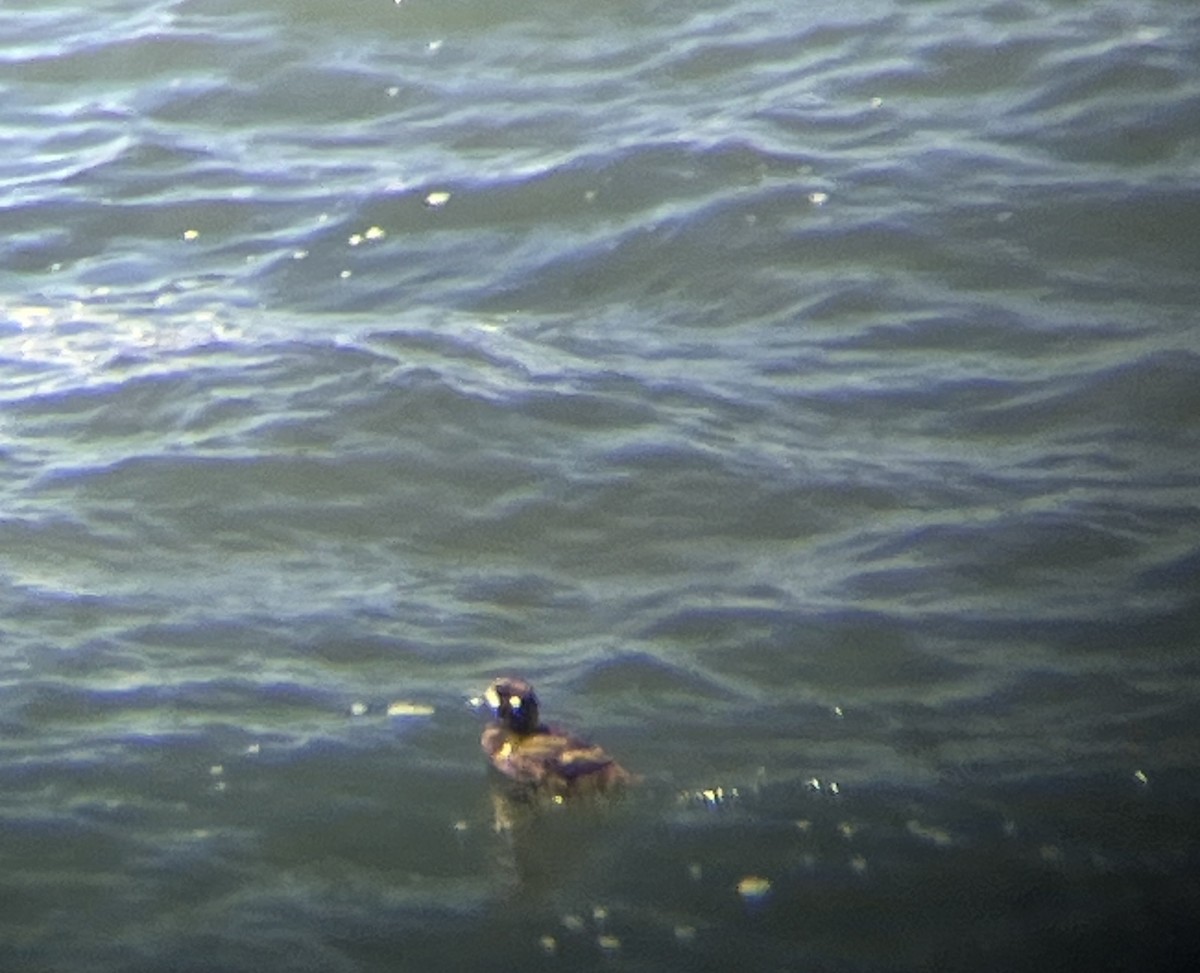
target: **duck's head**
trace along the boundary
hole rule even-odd
[[[491,709],[497,722],[513,732],[522,735],[536,732],[541,727],[537,697],[532,686],[524,680],[513,677],[495,679],[484,693],[484,700]]]

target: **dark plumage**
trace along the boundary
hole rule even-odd
[[[541,722],[537,697],[531,685],[522,679],[509,677],[494,680],[483,696],[495,719],[482,733],[481,745],[494,768],[506,777],[535,791],[559,799],[582,793],[602,793],[631,782],[633,777],[601,748],[560,732]]]

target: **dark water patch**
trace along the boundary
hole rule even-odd
[[[902,685],[919,694],[923,689],[934,693],[944,684],[952,685],[970,673],[969,667],[931,651],[929,647],[884,616],[853,612],[845,615],[823,616],[806,619],[802,627],[784,629],[771,635],[774,652],[764,653],[778,666],[795,667],[802,683],[821,686],[825,692],[845,691],[861,699]]]
[[[502,279],[484,306],[487,310],[500,311],[527,308],[545,313],[564,312],[592,300],[599,293],[609,293],[612,299],[627,302],[651,299],[678,292],[680,261],[695,258],[669,246],[665,229],[639,226],[595,242],[587,242],[569,252],[545,256],[536,267],[522,267],[517,284],[506,285]],[[720,277],[714,250],[703,260]]]
[[[713,449],[682,449],[667,442],[646,442],[620,447],[600,464],[590,460],[582,472],[556,474],[554,479],[503,493],[460,528],[463,541],[472,536],[477,544],[507,546],[504,538],[556,536],[558,542],[544,554],[552,563],[563,564],[562,557],[591,559],[593,566],[625,556],[632,543],[643,556],[651,544],[681,542],[701,525],[706,536],[715,537],[737,531],[748,507],[764,488],[757,485],[757,472]]]
[[[1103,429],[1110,443],[1128,441],[1133,430],[1138,441],[1187,442],[1194,417],[1200,415],[1200,401],[1195,393],[1197,376],[1200,372],[1200,359],[1190,351],[1182,351],[1155,353],[1132,361],[1106,365],[1038,386],[1016,403],[982,408],[959,416],[955,422],[961,429],[1026,435],[1045,428]]]
[[[260,652],[281,649],[280,642],[291,638],[294,634],[286,624],[274,617],[248,615],[233,619],[209,611],[203,602],[190,606],[190,611],[178,613],[170,619],[156,619],[151,623],[128,627],[122,640],[147,649],[171,654],[176,664],[182,666],[210,666],[215,670],[230,666],[230,660],[245,658],[249,669]]]
[[[1168,592],[1142,591],[1132,596],[1120,589],[1104,589],[1099,595],[1083,602],[1074,611],[1045,609],[1035,613],[994,606],[994,611],[982,612],[972,605],[930,615],[939,635],[976,644],[986,644],[993,640],[1007,641],[1015,647],[1050,647],[1057,653],[1092,659],[1099,668],[1127,669],[1131,678],[1143,679],[1156,673],[1172,673],[1187,680],[1179,688],[1190,687],[1197,668],[1190,662],[1200,602],[1189,596],[1179,598]]]
[[[331,668],[351,672],[371,666],[377,666],[391,673],[398,686],[406,686],[408,692],[412,692],[411,680],[406,677],[405,670],[416,661],[422,670],[435,667],[444,648],[433,650],[427,645],[412,639],[346,629],[346,618],[341,616],[307,620],[303,635],[293,638],[291,649],[297,657],[315,661]]]
[[[474,333],[462,331],[447,322],[445,330],[439,330],[441,321],[426,328],[394,329],[367,333],[361,340],[363,346],[374,351],[381,351],[397,362],[409,368],[424,367],[443,367],[450,362],[458,362],[483,370],[512,368],[518,366],[516,362],[502,354],[499,349],[488,347],[485,332],[481,329]]]
[[[416,368],[391,382],[380,385],[358,401],[349,404],[327,420],[333,427],[372,437],[378,448],[388,441],[411,444],[414,469],[423,461],[459,468],[480,465],[485,456],[496,483],[521,479],[515,467],[528,457],[505,457],[507,444],[520,440],[519,431],[525,427],[519,405],[506,390],[474,375],[460,381],[427,368]]]
[[[120,633],[131,619],[114,610],[93,611],[89,614],[82,611],[70,619],[56,618],[56,625],[41,626],[38,634],[45,642],[30,640],[28,620],[19,616],[14,621],[18,623],[8,641],[18,647],[11,659],[16,663],[11,672],[23,688],[37,683],[37,679],[52,678],[73,681],[80,685],[102,685],[109,681],[119,681],[146,665],[146,657],[128,645]]]
[[[504,492],[519,490],[535,480],[532,472],[508,452],[492,450],[485,457],[459,452],[447,445],[447,452],[430,456],[415,450],[411,457],[357,456],[352,460],[318,457],[197,457],[147,456],[121,460],[103,469],[63,472],[41,487],[43,494],[57,494],[78,507],[96,509],[115,504],[124,509],[136,508],[139,521],[151,517],[172,525],[175,546],[183,535],[233,551],[272,550],[281,551],[303,537],[311,538],[327,528],[342,537],[377,538],[380,521],[390,518],[409,522],[414,533],[424,535],[459,519],[435,516],[430,474],[436,468],[438,480],[453,467],[476,472],[460,480],[458,488],[471,496],[463,507],[478,508]],[[294,516],[301,508],[308,511],[301,523]]]
[[[854,322],[861,328],[889,322],[902,311],[903,304],[897,308],[895,288],[879,278],[859,279],[852,273],[838,271],[835,280],[836,286],[811,293],[795,304],[797,317],[805,322],[819,324],[831,334],[843,340],[846,336],[839,331],[849,322]]]
[[[718,607],[685,609],[655,623],[639,634],[648,641],[684,643],[709,669],[768,691],[774,682],[818,688],[824,694],[844,692],[861,699],[903,684],[910,692],[926,686],[932,693],[938,685],[963,678],[968,668],[928,651],[903,624],[864,612],[831,615],[775,608]]]
[[[1066,768],[1078,757],[1091,772],[1097,769],[1097,760],[1133,759],[1133,745],[1125,753],[1121,743],[1134,743],[1128,733],[1130,720],[1139,713],[1154,719],[1171,705],[1159,693],[1141,690],[1125,677],[1106,671],[1098,660],[1094,671],[1074,671],[1065,665],[1068,659],[1060,655],[1048,657],[1046,669],[1032,661],[1018,674],[987,692],[941,705],[939,715],[960,722],[962,738],[949,744],[952,749],[962,746],[970,738],[978,736],[985,752],[990,745],[981,738],[991,736],[994,721],[1003,721],[1015,738],[1024,735],[1031,741],[1042,738],[1042,759],[1060,758]],[[1061,731],[1055,739],[1044,739],[1044,727],[1050,719]]]
[[[899,493],[886,487],[863,483],[845,487],[830,483],[814,483],[773,490],[765,489],[747,497],[743,514],[735,523],[731,531],[739,536],[780,541],[810,538],[830,533],[860,521],[862,517],[883,516],[903,505]]]
[[[701,208],[706,200],[716,203],[734,187],[753,187],[803,175],[813,167],[811,158],[781,152],[747,139],[708,141],[641,142],[598,154],[582,153],[523,178],[492,177],[469,186],[446,186],[452,193],[444,213],[438,213],[436,225],[453,230],[499,228],[515,230],[544,228],[548,219],[576,229],[591,239],[613,238],[617,232],[642,222],[646,214],[658,214],[658,220]]]
[[[846,582],[848,592],[897,604],[972,617],[983,600],[994,606],[996,620],[1026,615],[1035,618],[1077,617],[1081,611],[1113,623],[1125,612],[1142,615],[1132,607],[1147,595],[1154,603],[1154,592],[1142,588],[1136,579],[1140,563],[1152,553],[1146,540],[1101,516],[1082,510],[1074,514],[1067,513],[999,518],[972,526],[925,527],[909,532],[901,543],[904,554],[885,555],[876,550]]]
[[[1035,196],[1038,219],[1017,219],[1004,233],[1038,255],[1045,255],[1052,250],[1064,253],[1064,264],[1082,269],[1106,267],[1113,273],[1124,255],[1134,248],[1146,256],[1155,279],[1183,294],[1191,284],[1190,273],[1200,258],[1200,243],[1192,229],[1200,213],[1200,194],[1188,189],[1168,186],[1133,189],[1114,183],[1106,193],[1101,186],[1091,186],[1088,190],[1064,192],[1057,188],[1038,190]]]
[[[1138,580],[1145,589],[1150,590],[1168,591],[1181,595],[1191,595],[1200,590],[1200,549],[1195,549],[1179,556],[1168,558],[1142,572]]]
[[[780,629],[795,633],[803,622],[788,610],[769,607],[739,607],[727,609],[713,607],[686,609],[671,615],[645,628],[640,634],[648,640],[667,639],[699,644],[710,643],[729,643],[735,639],[751,640],[768,636]]]
[[[491,310],[532,309],[553,313],[602,290],[627,300],[675,293],[679,281],[690,281],[687,296],[698,303],[714,298],[717,288],[734,286],[730,254],[743,253],[742,265],[757,263],[754,255],[771,253],[778,242],[778,225],[784,213],[812,209],[805,191],[750,191],[761,184],[768,186],[780,181],[815,184],[806,160],[769,153],[753,145],[720,145],[682,150],[677,147],[658,149],[659,159],[643,147],[632,159],[595,174],[596,187],[582,190],[584,205],[575,215],[593,229],[569,250],[530,249],[525,260],[505,268],[484,305]],[[730,196],[731,184],[747,188],[746,197]],[[631,216],[640,212],[641,218],[631,223]]]
[[[1127,168],[1165,163],[1178,156],[1195,132],[1195,95],[1175,53],[1168,54],[1158,42],[1137,43],[1132,37],[1123,45],[1113,43],[1101,58],[1091,51],[1047,59],[1031,88],[1036,94],[1006,114],[1000,128],[1009,139],[1026,143],[1073,162],[1102,162]],[[1174,46],[1188,36],[1185,31],[1169,41]]]
[[[468,602],[479,601],[514,610],[556,608],[566,610],[579,610],[584,608],[587,602],[580,589],[552,578],[537,574],[508,575],[493,573],[487,573],[465,580],[459,589],[459,597]]]
[[[231,38],[232,43],[220,43],[207,32],[190,33],[183,31],[162,29],[168,25],[155,13],[147,11],[149,22],[137,23],[137,18],[126,18],[123,29],[114,22],[107,25],[114,33],[96,29],[95,24],[79,24],[83,29],[71,36],[60,35],[56,47],[22,58],[21,63],[30,78],[45,84],[84,86],[98,77],[122,81],[138,81],[159,76],[166,67],[182,71],[200,71],[212,64],[214,58],[225,57],[232,62],[234,49],[251,47],[246,38]]]
[[[1075,352],[1089,344],[1101,346],[1129,339],[1128,335],[1093,321],[1067,323],[1024,315],[1008,309],[982,305],[957,308],[940,314],[895,316],[895,312],[885,320],[864,322],[860,329],[840,337],[831,334],[821,343],[826,347],[887,352],[910,352],[923,355],[944,354],[999,354],[1005,359],[1038,360],[1041,356]],[[847,316],[843,306],[835,316]]]
[[[1001,37],[990,37],[985,40],[966,37],[947,39],[939,38],[919,48],[905,78],[906,84],[897,84],[893,77],[886,90],[920,98],[958,99],[1022,87],[1032,70],[1057,49],[1053,39],[1047,37],[1003,36],[1006,31],[1000,31]]]
[[[581,393],[574,394],[554,393],[544,393],[529,395],[522,405],[523,411],[531,417],[567,427],[585,429],[629,429],[652,424],[657,418],[655,411],[645,404],[635,403],[604,395]]]
[[[816,223],[795,228],[783,249],[784,253],[797,267],[809,272],[816,270],[844,273],[850,268],[871,266],[876,274],[882,269],[899,274],[922,274],[944,269],[946,253],[939,253],[939,246],[930,229],[874,216],[865,216],[860,220]]]
[[[571,174],[587,175],[585,186],[595,189],[591,214],[611,220],[615,217],[626,219],[659,212],[660,216],[689,211],[703,212],[702,202],[728,201],[730,188],[750,189],[769,187],[810,176],[817,159],[813,155],[787,151],[747,138],[728,138],[710,142],[699,139],[687,142],[643,143],[622,147],[619,152],[587,157],[570,167]],[[681,205],[684,200],[693,201],[691,208]]]
[[[1023,112],[1056,111],[1093,100],[1106,99],[1111,108],[1114,101],[1127,103],[1142,96],[1174,89],[1189,80],[1184,73],[1171,67],[1166,59],[1160,59],[1156,45],[1145,44],[1111,49],[1107,58],[1097,58],[1090,54],[1054,58],[1052,83],[1039,95],[1020,106]]]
[[[22,417],[21,435],[34,439],[71,435],[76,441],[99,445],[110,439],[152,442],[164,429],[186,430],[192,434],[243,425],[252,418],[255,404],[251,397],[228,397],[232,385],[244,385],[214,371],[206,373],[202,366],[176,370],[159,363],[155,374],[139,375],[135,373],[150,363],[128,358],[112,362],[110,381],[81,388],[65,389],[44,395],[27,397],[13,413]]]
[[[586,723],[593,726],[601,721],[613,740],[624,741],[646,732],[657,735],[671,714],[694,713],[716,707],[751,705],[736,688],[700,666],[676,662],[654,651],[620,649],[612,653],[577,665],[565,686],[578,698],[568,709],[587,707]],[[689,747],[681,741],[680,749],[686,751]]]
[[[226,132],[242,128],[254,130],[257,122],[267,116],[284,125],[289,122],[320,126],[331,143],[353,131],[357,141],[380,143],[384,133],[372,140],[357,124],[368,122],[416,102],[411,93],[407,98],[389,97],[388,87],[395,79],[375,69],[367,69],[348,63],[315,65],[295,62],[286,50],[275,49],[273,44],[255,45],[255,53],[231,66],[241,75],[235,82],[207,90],[181,91],[168,98],[161,97],[152,116],[165,123],[186,122],[190,125],[216,125]],[[308,90],[321,95],[298,100],[294,96],[296,90]]]
[[[1078,482],[1081,477],[1110,477],[1130,470],[1135,464],[1131,458],[1099,452],[1082,444],[1072,450],[1045,452],[1040,450],[1035,456],[1017,465],[1020,469],[1051,474],[1064,474],[1072,477],[1072,482]]]
[[[462,601],[467,625],[463,627],[463,637],[468,639],[469,646],[460,653],[448,653],[448,647],[441,645],[435,649],[416,649],[419,655],[435,661],[441,657],[462,655],[467,662],[473,654],[478,655],[481,641],[502,647],[510,641],[527,650],[566,651],[562,641],[593,618],[598,608],[593,598],[577,585],[565,583],[544,567],[541,572],[516,576],[506,573],[504,565],[488,570],[470,571],[456,586],[453,599]],[[502,659],[496,663],[503,668],[515,664]],[[431,628],[445,627],[434,620]]]
[[[747,75],[757,80],[769,77],[788,79],[822,64],[825,58],[841,64],[851,56],[847,50],[863,45],[865,38],[896,25],[895,18],[879,18],[854,24],[813,22],[805,24],[797,23],[795,32],[784,36],[765,36],[751,28],[729,30],[732,25],[722,20],[702,20],[687,42],[679,45],[664,62],[655,65],[656,74],[684,83],[715,83],[725,75],[737,83],[746,84]]]
[[[856,388],[835,386],[820,393],[800,396],[806,406],[828,414],[861,419],[888,419],[898,424],[913,422],[922,413],[938,416],[943,419],[973,412],[1018,396],[1025,386],[1012,381],[982,376],[973,378],[948,377],[923,383],[914,381],[890,388]]]
[[[635,443],[620,447],[607,456],[608,465],[617,469],[624,468],[638,471],[676,474],[685,475],[689,473],[712,474],[720,464],[720,458],[709,452],[679,445],[651,441]]]
[[[1139,548],[1136,541],[1083,518],[1062,514],[1045,513],[1037,515],[1000,517],[987,524],[930,526],[895,538],[869,553],[870,559],[912,558],[919,549],[928,552],[918,557],[925,563],[941,565],[948,570],[961,570],[971,565],[987,573],[991,582],[1000,583],[999,574],[1042,571],[1065,567],[1080,569],[1107,560],[1123,560]]]

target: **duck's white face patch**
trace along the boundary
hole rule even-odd
[[[498,693],[494,687],[489,686],[485,692],[484,697],[488,705],[494,710],[498,710],[500,706],[500,698]]]
[[[515,712],[521,709],[522,702],[521,697],[517,695],[509,696],[508,704]]]

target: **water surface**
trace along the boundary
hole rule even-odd
[[[0,966],[16,970],[370,970],[536,968],[895,970],[1189,969],[1196,952],[1200,579],[1200,232],[1200,18],[1185,3],[878,0],[850,3],[447,2],[15,1],[0,13],[0,723]],[[619,805],[522,817],[502,833],[469,699],[501,671],[535,680],[549,716],[601,739],[644,783]]]

